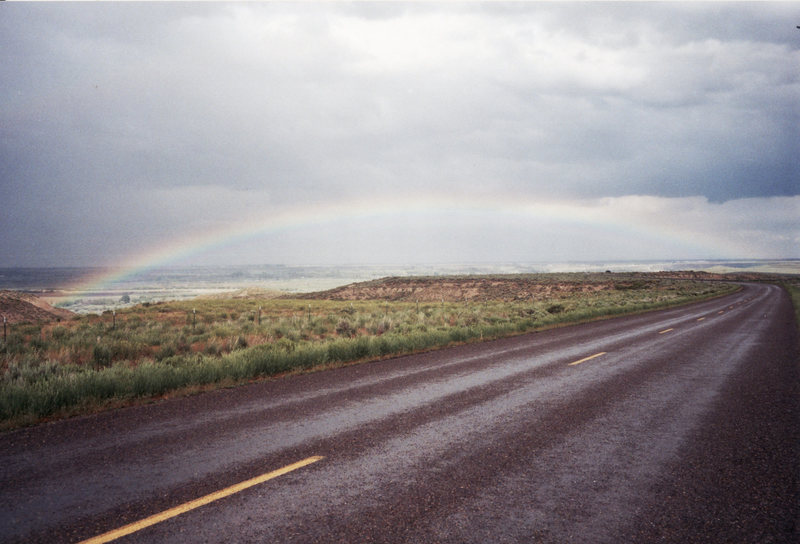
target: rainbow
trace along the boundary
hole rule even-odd
[[[604,230],[618,236],[647,237],[711,258],[741,254],[741,249],[728,244],[725,240],[700,238],[697,233],[672,225],[666,226],[651,214],[639,213],[625,215],[616,207],[610,204],[614,199],[572,202],[545,201],[490,197],[455,197],[451,195],[430,195],[423,198],[368,199],[309,204],[286,208],[235,221],[223,227],[172,239],[128,259],[110,272],[106,270],[83,278],[69,289],[74,293],[66,300],[80,297],[81,293],[98,290],[151,269],[173,264],[193,255],[251,238],[302,227],[324,226],[343,219],[368,220],[372,218],[430,216],[445,214],[478,214],[508,218],[514,216]]]

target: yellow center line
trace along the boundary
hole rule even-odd
[[[568,364],[568,366],[572,366],[577,365],[595,358],[606,354],[608,352],[601,352],[584,358],[573,362]]]
[[[705,319],[705,317],[701,317],[697,319],[697,321],[701,321]]]
[[[658,333],[660,334],[664,334],[666,333],[674,330],[674,328],[670,328],[663,330]]]
[[[283,475],[316,462],[325,457],[319,456],[313,456],[276,470],[239,483],[229,487],[212,493],[122,527],[83,541],[78,544],[100,544],[109,542],[138,531],[184,513],[239,492],[251,487]]]

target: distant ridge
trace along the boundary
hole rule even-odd
[[[389,277],[345,285],[325,291],[285,295],[280,298],[335,300],[376,300],[413,302],[464,301],[509,301],[546,299],[553,296],[580,293],[592,294],[599,291],[624,290],[641,287],[644,281],[672,280],[761,281],[786,279],[786,276],[756,273],[712,273],[701,271],[666,271],[668,272],[577,273],[511,274]]]
[[[235,291],[228,291],[220,293],[201,295],[195,298],[202,299],[222,300],[227,299],[270,299],[279,298],[285,294],[284,292],[278,290],[261,288],[259,287],[246,287],[248,288],[239,289]]]
[[[50,321],[58,321],[62,319],[69,319],[75,315],[73,312],[67,310],[54,307],[33,295],[17,291],[5,290],[0,290],[0,316],[4,316],[8,323],[35,322]]]

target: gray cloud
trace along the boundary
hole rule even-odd
[[[3,5],[0,20],[0,175],[5,211],[0,219],[2,264],[114,261],[121,246],[141,249],[178,234],[305,202],[438,194],[569,201],[635,195],[669,198],[704,197],[706,205],[797,195],[800,176],[800,97],[798,9],[794,4],[515,3],[511,4],[152,4]],[[494,249],[509,226],[484,224],[479,230],[461,224],[449,237],[478,244],[470,253]],[[572,238],[563,245],[580,256],[586,249]]]

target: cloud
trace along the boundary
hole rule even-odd
[[[727,202],[784,202],[770,198],[797,196],[800,176],[799,48],[793,25],[799,10],[792,4],[492,4],[266,4],[75,4],[6,6],[0,28],[0,184],[10,212],[0,219],[0,227],[18,237],[0,242],[11,262],[26,258],[27,236],[56,263],[71,253],[76,261],[91,262],[106,244],[140,247],[199,227],[189,209],[211,221],[233,223],[256,207],[274,210],[310,203],[369,198],[392,199],[434,192],[478,198],[511,195],[521,199],[577,201],[653,197],[660,203],[699,200],[719,225],[728,225],[723,214],[742,212]],[[791,225],[766,222],[776,235],[791,238]],[[462,224],[477,240],[500,237]],[[99,218],[112,218],[123,227],[115,234]],[[71,232],[82,241],[70,243],[64,232]],[[739,245],[757,247],[745,236]]]

